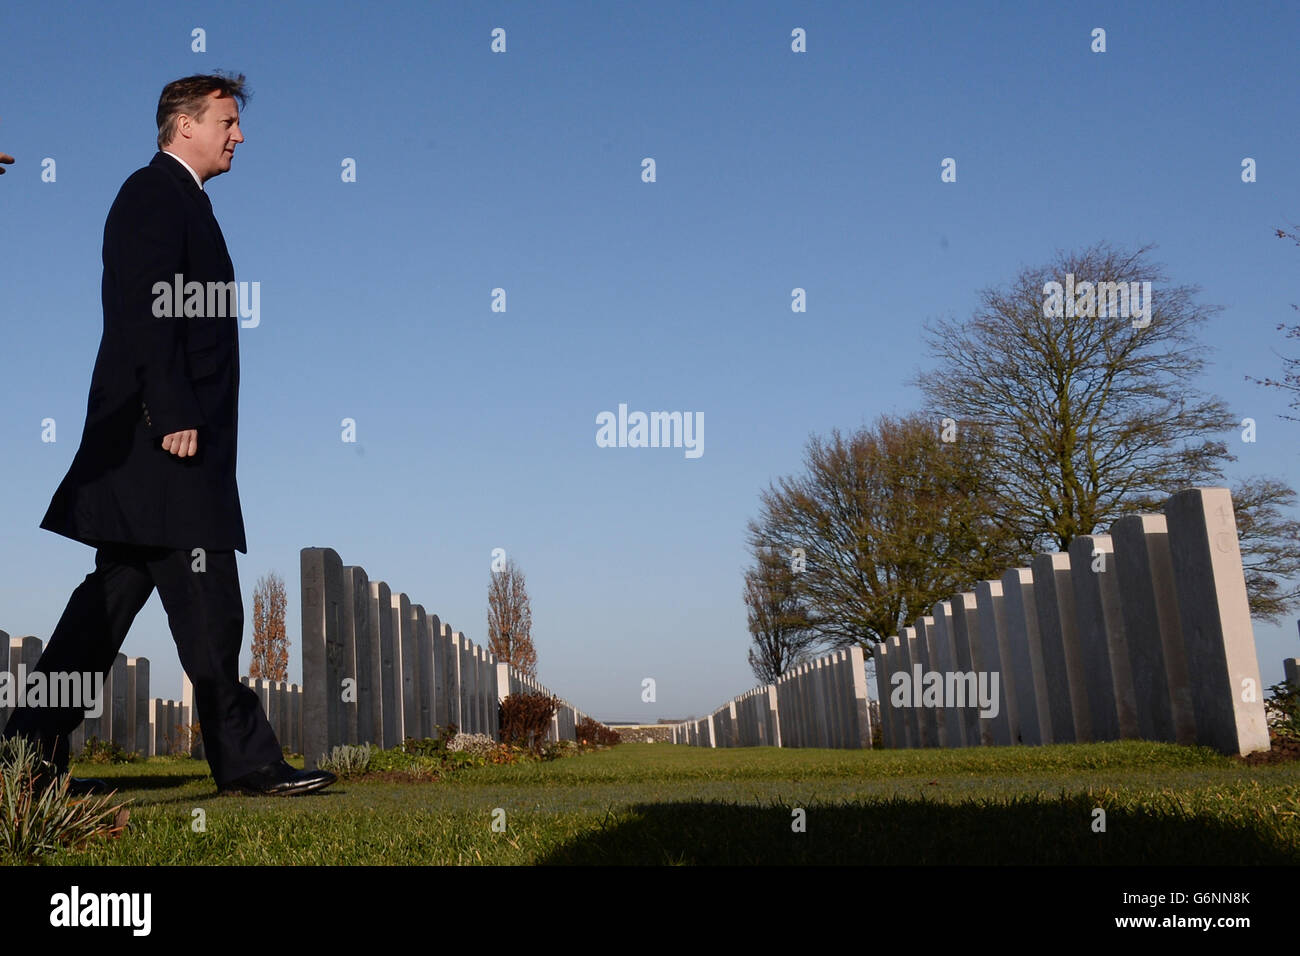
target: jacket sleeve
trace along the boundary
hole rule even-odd
[[[105,283],[112,273],[119,300],[116,304],[123,360],[131,366],[139,386],[146,431],[154,439],[205,424],[186,367],[184,313],[174,315],[172,289],[178,273],[183,286],[186,260],[186,226],[182,197],[159,173],[142,171],[126,181],[107,218],[104,237]],[[165,282],[168,292],[160,298],[154,286]]]

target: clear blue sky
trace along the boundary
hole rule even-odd
[[[156,98],[168,80],[217,69],[245,72],[253,89],[232,171],[206,184],[241,280],[261,283],[261,326],[242,330],[239,481],[250,550],[239,562],[248,620],[257,577],[275,570],[288,582],[292,678],[300,677],[299,548],[327,545],[483,644],[491,549],[504,547],[528,574],[541,681],[597,718],[649,720],[705,713],[752,685],[742,587],[745,526],[770,480],[798,471],[806,438],[921,406],[912,372],[928,366],[919,329],[926,317],[970,315],[981,287],[1007,284],[1021,268],[1103,239],[1130,248],[1152,242],[1172,281],[1202,286],[1200,301],[1225,307],[1203,332],[1216,360],[1203,384],[1259,423],[1257,444],[1234,440],[1235,474],[1272,474],[1300,487],[1300,424],[1279,420],[1286,398],[1243,378],[1279,374],[1288,343],[1274,325],[1300,318],[1300,249],[1273,234],[1300,221],[1300,136],[1293,80],[1300,16],[1294,3],[1021,4],[699,3],[9,4],[0,16],[0,149],[19,158],[1,180],[0,349],[0,629],[47,638],[94,552],[37,526],[78,445],[102,319],[99,297],[103,220],[121,182],[154,155]],[[595,416],[618,408],[703,412],[705,449],[597,448]],[[151,658],[156,696],[179,694],[180,668],[156,593],[137,620],[124,650]],[[1255,628],[1263,678],[1271,684],[1299,648],[1295,622]],[[958,182],[940,183],[940,160],[957,158]],[[1258,183],[1239,181],[1245,156],[1258,161]],[[808,312],[791,313],[792,288],[807,289]],[[1090,52],[1092,28],[1106,28],[1107,53]],[[340,441],[342,418],[357,420],[357,444]],[[790,52],[792,29],[806,29],[808,53]],[[357,160],[357,183],[340,182],[343,157]],[[657,703],[640,702],[644,677],[657,680]],[[207,53],[190,52],[193,28],[206,29]],[[641,182],[642,158],[657,161],[657,183]],[[57,420],[57,443],[40,441],[44,418]],[[490,311],[495,287],[506,289],[508,312]],[[44,158],[57,161],[57,182],[40,181]],[[506,30],[507,53],[489,50],[496,27]]]

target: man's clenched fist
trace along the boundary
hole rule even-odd
[[[179,457],[194,456],[197,452],[197,429],[191,429],[169,434],[163,438],[162,443],[163,449]]]

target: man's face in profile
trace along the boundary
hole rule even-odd
[[[239,125],[239,111],[234,97],[222,97],[215,91],[208,94],[206,108],[199,119],[192,118],[188,127],[190,134],[187,160],[204,181],[230,170],[235,145],[244,141]]]

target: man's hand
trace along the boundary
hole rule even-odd
[[[166,435],[162,441],[163,449],[179,457],[193,456],[197,454],[197,429],[184,430]]]
[[[0,151],[0,164],[12,164],[15,162],[15,158]],[[4,168],[0,165],[0,175],[4,174],[5,172]]]

